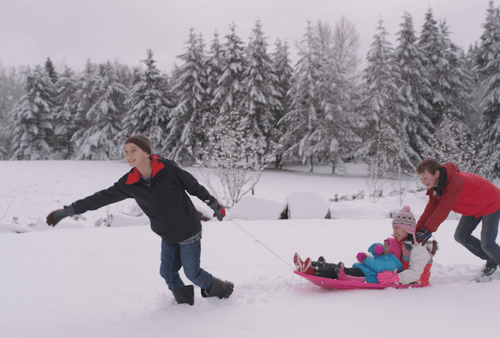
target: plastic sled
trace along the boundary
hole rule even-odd
[[[369,283],[356,281],[350,281],[333,279],[315,276],[303,273],[296,270],[295,269],[294,273],[306,279],[316,285],[329,289],[345,290],[350,289],[376,289],[395,288],[399,289],[414,288],[418,288],[430,286],[431,285],[425,285],[409,284],[405,285],[391,284]]]

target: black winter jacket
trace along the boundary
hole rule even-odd
[[[175,162],[161,158],[156,155],[152,155],[152,164],[153,170],[150,183],[140,177],[138,170],[134,168],[108,189],[100,191],[93,195],[77,201],[72,204],[76,214],[80,214],[90,210],[95,210],[106,205],[133,197],[150,220],[152,230],[169,244],[177,244],[195,235],[201,231],[201,223],[198,213],[186,192],[197,197],[208,204],[212,203],[215,199],[192,175],[178,166]]]

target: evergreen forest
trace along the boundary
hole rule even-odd
[[[47,160],[54,159],[111,160],[123,158],[123,143],[131,134],[144,133],[151,139],[154,152],[182,164],[204,163],[233,160],[258,168],[299,161],[313,170],[316,165],[331,165],[333,174],[344,162],[367,162],[372,178],[394,177],[412,172],[422,159],[433,157],[442,162],[454,162],[463,171],[473,172],[491,179],[500,176],[500,10],[491,0],[486,12],[482,35],[466,51],[452,42],[446,21],[436,21],[432,9],[427,10],[422,27],[414,27],[412,15],[404,12],[393,45],[381,19],[376,26],[369,50],[363,63],[358,55],[359,37],[353,24],[346,18],[341,18],[332,26],[321,21],[307,23],[302,36],[291,47],[288,41],[268,41],[260,20],[256,20],[250,38],[245,42],[238,35],[237,26],[232,23],[224,36],[215,31],[209,40],[193,28],[188,31],[183,54],[178,56],[174,69],[167,74],[157,68],[154,51],[146,50],[144,60],[132,67],[115,62],[96,64],[89,59],[80,73],[68,67],[56,71],[50,57],[33,67],[0,67],[0,160]],[[290,48],[297,48],[297,60],[293,65],[290,58]]]

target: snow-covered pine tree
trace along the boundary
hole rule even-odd
[[[448,91],[442,90],[448,97],[449,107],[447,111],[443,116],[443,120],[436,130],[434,137],[437,142],[436,147],[438,160],[442,162],[452,162],[459,166],[460,170],[468,172],[475,172],[477,169],[477,155],[478,149],[475,135],[472,128],[469,124],[470,119],[478,114],[472,103],[473,99],[473,87],[475,83],[473,74],[465,55],[464,51],[450,41],[450,48],[446,54],[450,69],[448,76],[439,82],[444,83],[449,82]],[[448,35],[446,31],[447,28],[443,22],[442,29],[443,35],[446,41]]]
[[[289,91],[291,87],[291,81],[294,69],[291,64],[289,48],[287,41],[283,42],[278,38],[275,43],[275,49],[271,56],[274,65],[275,73],[278,78],[278,88],[280,95],[279,102],[280,100],[281,105],[275,108],[273,111],[274,118],[277,123],[291,108],[291,99],[289,95]],[[278,138],[277,142],[276,157],[276,167],[281,169],[282,163],[282,156],[283,150]],[[284,129],[276,124],[276,127],[280,138],[282,137]]]
[[[482,96],[481,107],[482,112],[481,117],[479,140],[481,147],[479,152],[478,171],[490,178],[496,178],[500,177],[500,117],[499,113],[500,107],[500,75],[498,71],[500,68],[500,47],[499,24],[499,8],[493,8],[493,2],[490,0],[490,7],[488,10],[487,21],[484,26],[485,31],[481,37],[481,43],[478,49],[480,58],[476,59],[476,65],[477,71],[484,87],[484,95]]]
[[[401,74],[401,80],[398,84],[408,107],[408,116],[402,116],[404,125],[408,136],[408,141],[415,154],[410,153],[413,164],[416,165],[426,156],[433,153],[432,147],[433,141],[434,125],[426,112],[433,108],[425,98],[431,95],[430,81],[428,80],[425,67],[427,60],[417,44],[417,39],[413,25],[413,20],[410,14],[406,12],[403,17],[403,21],[400,25],[401,29],[397,34],[399,43],[394,52],[394,58],[397,65],[399,66]]]
[[[500,117],[499,113],[500,105],[500,72],[489,77],[488,87],[486,93],[483,98],[482,104],[484,109],[482,115],[480,127],[481,132],[479,135],[479,140],[481,147],[479,154],[479,170],[482,174],[491,178],[500,177]],[[493,61],[489,63],[496,63],[498,68],[500,65],[500,59]]]
[[[474,63],[475,71],[479,77],[479,81],[483,81],[498,72],[498,69],[495,69],[494,65],[500,56],[500,51],[499,47],[500,43],[500,12],[499,8],[494,6],[494,1],[490,0],[486,16],[486,21],[482,26],[484,30],[480,38],[480,43],[474,54]]]
[[[206,66],[207,83],[207,87],[206,94],[208,99],[213,103],[214,98],[214,92],[218,86],[218,82],[222,74],[222,70],[224,67],[224,61],[223,48],[219,40],[219,35],[217,31],[214,32],[214,37],[210,46],[210,49],[206,59],[205,68]],[[210,107],[210,111],[214,117],[218,115],[220,108],[218,104],[212,103]]]
[[[280,142],[284,150],[283,155],[283,159],[292,159],[297,156],[304,164],[308,164],[311,172],[313,171],[314,163],[314,144],[310,138],[311,134],[317,129],[319,124],[318,117],[321,113],[321,89],[320,84],[322,77],[321,73],[324,69],[322,61],[317,55],[318,49],[312,25],[309,22],[298,52],[299,57],[292,80],[292,86],[290,90],[291,104],[291,110],[282,117],[278,124],[284,128],[284,133]]]
[[[136,82],[130,93],[130,97],[125,103],[129,109],[123,121],[123,128],[119,135],[119,139],[123,140],[135,134],[143,133],[147,135],[151,141],[153,150],[159,151],[162,147],[170,112],[174,105],[174,103],[169,93],[169,88],[166,80],[157,68],[153,58],[154,54],[152,50],[147,50],[147,58],[141,61],[147,66],[142,75],[135,74]]]
[[[291,64],[290,53],[288,44],[286,40],[283,42],[278,38],[275,43],[275,48],[271,56],[275,71],[275,73],[278,78],[278,89],[280,94],[279,101],[282,104],[274,109],[275,119],[278,122],[284,114],[289,111],[291,103],[291,99],[288,93],[291,87],[291,81],[294,69]]]
[[[115,70],[118,80],[118,81],[126,87],[130,89],[132,88],[134,79],[134,75],[133,72],[129,66],[119,63],[118,60],[115,60],[112,65],[114,70]]]
[[[318,49],[317,53],[321,65],[320,96],[321,114],[317,114],[320,121],[317,129],[311,134],[310,139],[313,143],[315,155],[320,162],[332,164],[332,175],[337,166],[343,163],[345,159],[351,159],[355,157],[354,152],[356,148],[362,141],[357,131],[362,119],[355,111],[354,103],[358,94],[356,89],[355,80],[356,65],[355,48],[357,36],[354,27],[349,25],[344,17],[341,22],[333,31],[329,25],[319,22],[314,29]]]
[[[77,129],[77,121],[76,117],[77,111],[77,103],[75,100],[75,96],[77,89],[77,82],[74,73],[70,68],[66,67],[63,72],[58,78],[56,85],[57,95],[57,108],[55,112],[54,127],[54,149],[57,151],[63,151],[63,159],[68,159],[74,156],[74,144],[71,140],[73,135]]]
[[[494,6],[494,2],[490,0],[483,32],[480,39],[480,43],[477,47],[473,55],[474,68],[478,77],[478,89],[475,94],[480,97],[481,122],[479,125],[479,130],[478,141],[481,146],[479,152],[477,167],[477,171],[483,175],[490,178],[500,177],[500,118],[498,112],[500,108],[500,77],[498,73],[500,65],[500,9]]]
[[[408,115],[407,108],[404,104],[404,98],[399,91],[398,84],[401,78],[400,71],[393,57],[393,49],[386,37],[388,33],[383,26],[383,20],[380,19],[377,27],[377,31],[367,56],[368,65],[364,72],[363,77],[366,83],[366,92],[363,96],[364,100],[363,108],[369,125],[366,136],[364,140],[371,179],[388,178],[399,178],[402,173],[412,171],[414,167],[411,158],[412,151],[409,145],[404,123],[404,117]],[[371,194],[376,193],[372,190]]]
[[[250,152],[255,154],[255,158],[249,158],[255,169],[263,166],[265,162],[269,162],[265,157],[275,152],[278,139],[278,132],[276,128],[276,122],[273,112],[281,107],[279,85],[279,79],[275,72],[275,69],[271,58],[267,52],[267,39],[264,35],[259,18],[255,23],[246,52],[246,58],[248,66],[243,74],[243,78],[242,83],[244,95],[241,102],[243,116],[241,128],[245,133],[246,144],[245,149],[252,149]]]
[[[118,81],[118,77],[111,63],[107,63],[99,65],[99,73],[89,92],[93,94],[95,101],[85,114],[86,119],[91,126],[87,129],[81,129],[73,136],[77,149],[77,159],[107,160],[120,158],[122,154],[122,149],[118,146],[116,137],[121,128],[121,124],[126,111],[125,102],[128,98],[129,92],[127,88]]]
[[[419,44],[428,61],[426,69],[431,86],[431,92],[427,99],[431,105],[433,113],[431,119],[435,127],[434,140],[434,151],[431,155],[441,162],[455,161],[459,165],[463,167],[470,167],[473,163],[468,163],[468,159],[475,153],[472,133],[464,122],[465,116],[473,111],[471,104],[472,100],[471,91],[473,80],[463,61],[463,51],[450,41],[448,28],[444,20],[439,26],[433,17],[432,10],[428,9]],[[468,154],[463,161],[464,155]]]
[[[45,160],[50,159],[52,150],[49,143],[53,133],[51,121],[54,117],[53,107],[55,106],[54,101],[56,94],[54,85],[45,70],[39,64],[28,77],[24,88],[25,94],[16,104],[13,109],[8,115],[13,122],[13,136],[12,145],[14,152],[11,159],[16,160]]]
[[[25,83],[24,76],[13,67],[3,68],[0,60],[0,160],[10,158],[10,146],[12,138],[12,124],[14,121],[10,120],[8,114],[24,94],[23,88]]]
[[[49,76],[54,85],[55,84],[56,84],[58,80],[58,75],[50,58],[47,58],[47,59],[44,65],[45,70]]]
[[[9,123],[8,123],[6,114],[2,111],[0,111],[0,160],[3,160],[7,158],[10,146],[10,142],[8,140],[8,134],[7,136],[8,131]]]
[[[218,80],[217,87],[213,93],[213,99],[210,105],[220,107],[220,114],[228,113],[234,111],[239,111],[241,101],[244,94],[242,83],[243,74],[246,68],[246,62],[244,52],[244,45],[241,39],[236,34],[236,26],[232,23],[229,28],[229,32],[225,37],[226,40],[223,45],[223,59],[220,78]]]
[[[437,74],[435,74],[436,66],[440,67],[446,63],[446,61],[443,57],[439,48],[442,47],[438,42],[442,39],[441,36],[437,21],[434,19],[432,10],[430,7],[425,15],[425,19],[419,39],[418,44],[418,48],[421,50],[425,57],[426,76],[430,83],[430,93],[425,94],[425,98],[433,109],[427,109],[423,111],[431,121],[435,128],[440,122],[439,112],[441,110],[437,109],[443,100],[439,92],[437,92],[435,87],[436,83]],[[429,154],[424,154],[424,157],[435,157],[435,153],[431,153]]]
[[[3,160],[7,155],[9,146],[8,141],[7,134],[9,124],[7,120],[7,112],[11,110],[7,108],[8,101],[8,94],[6,94],[8,86],[9,81],[5,70],[2,65],[0,60],[0,160]]]
[[[187,159],[198,159],[202,156],[204,147],[207,141],[206,136],[206,130],[213,125],[203,114],[208,111],[209,103],[206,98],[207,81],[205,64],[204,43],[201,35],[196,35],[191,27],[188,41],[186,43],[186,53],[178,56],[184,63],[174,71],[172,81],[172,90],[178,97],[178,102],[175,108],[171,110],[170,119],[167,128],[168,135],[166,137],[164,150],[174,161],[183,161]]]
[[[75,101],[77,105],[75,118],[76,128],[77,129],[71,140],[73,142],[82,137],[83,133],[91,127],[91,121],[87,120],[86,114],[90,108],[97,102],[98,96],[97,88],[96,84],[98,80],[98,67],[89,60],[87,60],[84,71],[77,79],[77,89],[75,95]]]
[[[481,117],[482,110],[480,106],[485,90],[486,86],[485,84],[480,82],[479,75],[477,71],[475,62],[477,53],[479,46],[477,40],[475,43],[470,45],[467,52],[464,57],[465,66],[470,72],[473,85],[472,88],[472,99],[471,104],[474,110],[474,113],[466,117],[466,122],[470,127],[476,138],[479,133],[479,128]]]
[[[212,99],[210,104],[215,122],[214,127],[210,130],[209,134],[216,132],[231,134],[231,130],[239,128],[239,125],[217,125],[220,123],[225,123],[225,121],[236,121],[240,122],[243,117],[241,106],[241,102],[244,92],[242,83],[243,74],[246,68],[246,62],[244,52],[244,46],[242,41],[236,34],[235,24],[231,24],[229,28],[229,32],[225,37],[225,41],[222,47],[222,58],[217,59],[218,66],[209,71],[213,73],[209,78],[211,87],[210,92]],[[217,81],[215,89],[212,88],[215,79]],[[220,77],[216,79],[217,72],[220,72]],[[212,49],[212,56],[216,55]],[[250,157],[252,154],[244,154]],[[223,131],[225,129],[229,130],[227,132]],[[214,64],[213,61],[208,65]],[[210,161],[207,157],[205,160]]]
[[[481,26],[485,29],[480,37],[479,44],[477,40],[475,44],[470,46],[468,53],[468,61],[473,72],[475,84],[472,95],[474,100],[472,104],[476,110],[476,114],[469,117],[468,122],[477,136],[481,131],[479,129],[481,116],[484,110],[482,103],[485,94],[488,87],[488,81],[489,77],[497,73],[498,69],[495,69],[495,62],[491,62],[499,57],[500,51],[499,44],[500,46],[500,9],[494,6],[494,2],[490,0],[489,7],[486,12],[486,18],[485,23]]]

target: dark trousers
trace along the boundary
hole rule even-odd
[[[496,242],[498,232],[500,216],[500,209],[493,213],[476,219],[473,215],[468,217],[464,216],[461,217],[454,235],[455,240],[467,248],[471,252],[478,257],[484,260],[490,260],[500,266],[500,247]],[[472,233],[477,227],[480,222],[482,222],[482,227],[480,236],[480,240],[472,235]]]
[[[161,260],[160,274],[165,280],[170,290],[174,290],[182,288],[185,286],[178,273],[178,272],[182,266],[184,268],[184,272],[187,278],[196,285],[203,289],[210,289],[213,279],[212,275],[200,268],[201,240],[200,239],[188,244],[176,244],[172,245],[162,241]]]

